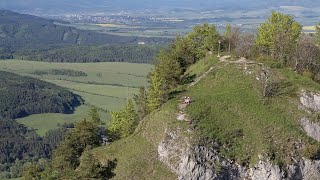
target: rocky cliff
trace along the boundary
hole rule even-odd
[[[259,180],[313,180],[320,179],[320,161],[311,160],[304,158],[295,161],[297,162],[287,167],[283,167],[273,164],[267,157],[259,156],[259,162],[251,167],[245,167],[240,165],[235,162],[225,158],[220,155],[217,150],[218,149],[217,144],[212,143],[210,149],[203,146],[192,146],[190,143],[190,139],[183,137],[181,130],[177,129],[171,131],[167,131],[165,139],[159,144],[158,149],[160,160],[168,166],[178,175],[178,179],[183,180]]]

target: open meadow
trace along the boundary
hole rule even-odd
[[[103,123],[108,124],[110,119],[109,111],[116,111],[122,108],[125,104],[128,98],[132,98],[134,94],[138,92],[138,87],[147,85],[146,76],[151,69],[153,65],[143,64],[121,63],[115,62],[93,63],[56,63],[16,60],[4,60],[0,62],[0,70],[12,72],[22,75],[34,77],[66,88],[69,90],[82,97],[84,104],[76,108],[75,112],[72,114],[59,114],[55,113],[39,114],[33,115],[23,118],[17,120],[28,127],[36,129],[40,135],[44,135],[48,130],[57,128],[59,124],[71,123],[84,118],[88,118],[88,113],[92,105],[96,106],[100,111]]]

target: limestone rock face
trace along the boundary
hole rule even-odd
[[[276,180],[280,180],[284,178],[284,174],[279,167],[280,166],[274,165],[268,161],[264,161],[260,160],[257,165],[256,165],[252,168],[249,169],[249,176],[247,177],[248,179],[257,180],[271,180],[269,179]]]
[[[193,147],[189,145],[189,138],[183,138],[179,130],[176,130],[168,132],[165,138],[159,145],[158,148],[158,153],[161,161],[165,163],[171,170],[177,174],[180,180],[195,180],[193,179],[202,180],[219,180],[217,179],[233,180],[240,179],[239,175],[240,176],[238,168],[234,163],[230,162],[223,158],[218,155],[218,153],[213,150],[210,150],[202,146]]]
[[[308,110],[314,112],[319,112],[320,110],[320,93],[309,92],[304,90],[302,90],[300,98],[300,102],[302,106],[305,110]]]
[[[212,144],[212,149],[202,146],[190,146],[190,141],[187,137],[183,137],[181,130],[177,129],[172,131],[166,130],[166,136],[162,142],[158,145],[158,152],[160,160],[170,168],[174,172],[178,175],[178,180],[315,180],[320,179],[320,161],[315,161],[303,158],[299,160],[293,165],[291,165],[285,169],[281,169],[281,167],[273,164],[266,158],[260,158],[259,162],[251,168],[243,167],[234,162],[223,157],[215,150],[216,144]]]
[[[301,108],[305,110],[308,113],[312,115],[312,114],[320,112],[320,93],[309,92],[304,90],[302,90],[300,97]],[[320,124],[315,122],[310,121],[308,118],[304,117],[305,118],[301,118],[300,123],[302,127],[307,134],[307,135],[320,142]]]
[[[310,121],[310,120],[306,118],[302,118],[300,121],[300,123],[304,130],[307,134],[307,135],[320,142],[320,127],[319,123],[315,123]]]

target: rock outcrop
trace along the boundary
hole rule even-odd
[[[319,112],[320,110],[320,93],[316,93],[303,90],[302,91],[300,97],[300,101],[302,108],[310,112]]]
[[[159,156],[161,161],[165,163],[171,170],[177,174],[180,180],[191,180],[195,179],[200,180],[211,180],[225,179],[227,180],[240,179],[240,175],[238,166],[234,163],[218,155],[218,152],[207,148],[202,146],[191,146],[189,143],[190,140],[186,137],[182,137],[182,130],[177,129],[166,133],[165,139],[159,144],[158,149]]]
[[[319,123],[317,123],[313,122],[306,118],[302,118],[300,121],[300,123],[302,127],[307,134],[307,135],[320,142],[320,127]]]
[[[302,91],[300,97],[300,104],[301,102],[300,108],[301,108],[311,115],[315,113],[319,113],[320,111],[320,94],[303,90]],[[307,134],[307,135],[320,142],[320,125],[319,123],[310,121],[311,120],[306,117],[302,117],[304,118],[301,118],[300,123],[302,127]]]
[[[272,164],[268,159],[261,156],[259,162],[251,168],[241,166],[236,163],[221,156],[214,148],[219,145],[212,143],[212,149],[202,146],[192,146],[189,139],[187,137],[183,137],[182,129],[177,129],[172,131],[167,130],[165,139],[159,144],[158,149],[159,156],[161,161],[171,168],[171,170],[177,174],[179,180],[315,180],[320,179],[320,161],[315,161],[303,158],[299,160],[293,165],[291,165],[284,169],[277,165]]]

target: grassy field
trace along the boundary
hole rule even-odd
[[[40,135],[44,135],[48,130],[56,128],[58,124],[68,123],[83,119],[88,116],[88,112],[91,105],[97,106],[100,110],[100,113],[104,122],[108,124],[109,115],[105,111],[115,111],[120,109],[126,103],[127,97],[132,98],[133,94],[137,92],[139,86],[147,86],[146,76],[152,67],[152,65],[142,64],[120,63],[53,63],[16,60],[5,60],[0,62],[0,70],[8,71],[27,76],[38,78],[66,88],[79,95],[84,99],[85,104],[77,108],[73,114],[57,114],[53,113],[33,115],[25,118],[18,119],[19,122],[37,130]],[[64,69],[68,70],[81,71],[87,74],[87,76],[85,76],[51,75],[53,74],[43,75],[38,75],[33,73],[39,71],[48,72],[54,69]]]
[[[112,63],[107,62],[105,63],[59,63],[37,62],[33,61],[13,60],[6,60],[4,61],[0,61],[0,69],[9,71],[42,79],[47,80],[64,80],[80,82],[88,83],[90,82],[95,84],[100,83],[112,85],[133,86],[143,86],[147,84],[145,77],[152,67],[152,65],[143,64],[121,63],[116,62]],[[37,70],[46,71],[53,69],[69,69],[79,71],[83,71],[89,75],[84,77],[83,76],[79,77],[66,76],[46,75],[41,76],[33,75],[32,73]]]
[[[44,136],[47,131],[51,129],[54,129],[59,126],[59,124],[63,125],[65,123],[72,123],[76,121],[81,120],[85,118],[89,118],[87,113],[90,109],[90,106],[83,105],[79,107],[78,107],[74,113],[75,114],[62,114],[56,113],[38,114],[19,119],[17,119],[17,121],[23,124],[36,130],[37,132],[40,136]],[[103,122],[107,124],[109,123],[108,119],[110,118],[108,113],[101,111],[100,112],[101,118]]]

